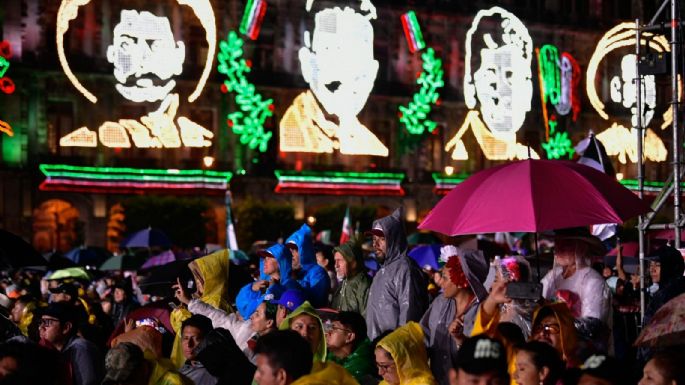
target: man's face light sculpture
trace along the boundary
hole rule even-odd
[[[356,12],[350,8],[341,9],[337,7],[323,10],[316,14],[313,36],[305,35],[305,47],[300,48],[299,55],[303,76],[320,103],[328,113],[337,115],[342,120],[355,118],[365,105],[373,87],[379,65],[373,56],[373,29],[367,17]]]
[[[484,122],[495,136],[510,140],[515,140],[514,135],[522,126],[526,113],[530,111],[533,88],[531,77],[532,41],[525,26],[516,16],[498,6],[487,10],[480,10],[467,34],[466,50],[466,71],[464,91],[466,104],[471,109],[475,108],[477,99]],[[500,22],[501,36],[494,36],[490,33],[477,33],[481,23],[488,18],[494,18],[496,14]],[[471,75],[471,54],[480,54],[480,67]],[[482,48],[477,51],[479,44]]]
[[[637,103],[636,98],[637,94],[634,82],[636,75],[636,54],[626,54],[621,60],[621,75],[614,76],[610,82],[610,95],[612,101],[620,104],[631,111],[631,126],[637,127]],[[648,126],[654,115],[654,110],[656,106],[656,85],[654,75],[645,75],[641,89],[641,110],[643,111],[642,122],[642,126]]]
[[[154,102],[163,100],[172,90],[176,84],[173,76],[181,74],[185,55],[185,47],[182,41],[175,42],[167,18],[156,16],[146,11],[140,12],[133,10],[121,10],[121,21],[114,27],[114,40],[107,50],[107,60],[114,65],[114,75],[119,83],[115,87],[120,94],[127,99],[136,102]]]

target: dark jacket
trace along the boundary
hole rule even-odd
[[[407,256],[407,242],[401,218],[401,210],[397,209],[392,215],[374,221],[373,228],[379,228],[383,231],[386,241],[386,247],[385,260],[375,276],[371,285],[366,310],[366,316],[368,336],[372,340],[385,331],[393,330],[409,321],[419,321],[427,308],[427,285],[422,272],[415,262]]]
[[[65,344],[62,350],[63,356],[68,360],[71,370],[71,376],[74,385],[99,385],[103,379],[104,373],[104,357],[96,346],[92,342],[80,337],[74,336]]]

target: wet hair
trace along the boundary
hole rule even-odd
[[[521,345],[525,343],[525,338],[523,333],[520,327],[514,323],[510,322],[500,322],[496,328],[498,333],[502,340],[506,340],[508,342],[513,346]]]
[[[682,362],[685,362],[685,353],[681,350],[672,349],[663,350],[655,353],[652,359],[653,363],[664,378],[667,384],[674,380],[677,385],[685,384],[685,367]]]
[[[273,370],[283,369],[289,378],[295,380],[310,373],[313,363],[313,354],[309,343],[296,332],[289,330],[278,330],[260,337],[257,341],[254,353],[264,356]]]
[[[209,332],[213,330],[212,321],[207,317],[203,315],[199,314],[193,314],[191,317],[182,322],[181,333],[182,333],[186,326],[190,326],[194,327],[200,330],[203,336],[207,336]]]
[[[276,304],[272,304],[272,303],[268,301],[264,301],[265,307],[265,318],[268,320],[274,321],[273,322],[274,327],[276,327],[276,317],[278,309],[278,305]]]
[[[367,329],[366,325],[365,320],[362,315],[356,312],[346,311],[341,311],[337,316],[335,320],[339,322],[344,326],[352,331],[355,335],[355,339],[353,343],[355,346],[366,338],[367,333]]]
[[[545,384],[556,384],[557,382],[562,376],[564,372],[564,363],[558,351],[549,344],[537,341],[532,341],[518,346],[518,351],[524,351],[530,355],[535,366],[539,371],[546,366],[549,370],[548,378],[545,380]]]

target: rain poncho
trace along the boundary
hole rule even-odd
[[[577,340],[576,331],[574,323],[574,319],[569,310],[567,304],[559,302],[559,303],[546,304],[536,309],[533,316],[533,327],[543,320],[542,319],[548,315],[553,314],[560,326],[560,335],[561,341],[562,357],[567,363],[567,367],[575,367],[578,363],[576,359],[576,348]]]
[[[427,307],[427,284],[419,267],[406,255],[407,247],[407,242],[401,219],[401,213],[399,209],[391,215],[374,221],[373,228],[382,230],[385,236],[386,244],[386,257],[382,265],[375,275],[370,288],[366,312],[368,335],[371,340],[388,330],[393,330],[409,321],[419,321]]]
[[[228,330],[231,334],[238,346],[244,351],[248,348],[248,342],[254,334],[249,319],[240,319],[236,313],[229,313],[223,310],[218,309],[201,301],[193,298],[188,305],[188,309],[191,313],[203,315],[210,319],[214,328],[223,328]]]
[[[428,358],[424,342],[424,336],[421,327],[416,322],[409,322],[405,325],[400,327],[388,335],[379,342],[377,346],[382,348],[388,352],[392,357],[396,367],[400,381],[400,385],[438,385],[435,380],[428,365]],[[380,385],[387,385],[387,382],[381,380]]]
[[[229,250],[220,250],[191,262],[196,265],[203,282],[204,280],[203,291],[200,300],[206,304],[218,309],[228,312],[230,309],[225,297],[227,292],[229,268]],[[171,357],[172,362],[179,368],[184,365],[185,359],[182,352],[181,339],[181,328],[182,322],[191,316],[191,312],[186,309],[179,308],[174,310],[170,316],[170,320],[176,334],[172,350]]]
[[[349,372],[339,365],[333,362],[329,362],[319,365],[316,371],[314,369],[311,374],[303,376],[296,380],[290,385],[358,385],[358,383],[355,379]]]
[[[334,293],[331,305],[334,309],[342,311],[350,311],[358,313],[365,317],[367,301],[372,279],[365,273],[365,267],[361,248],[356,241],[350,241],[334,249],[340,253],[347,262],[349,270],[353,261],[356,265],[355,271],[348,271],[348,276],[343,280]]]
[[[337,358],[336,356],[330,353],[328,355],[328,361],[332,361],[340,365],[356,378],[361,383],[364,379],[372,377],[376,374],[377,370],[374,364],[374,354],[371,342],[365,338],[354,350],[350,355],[342,359]]]
[[[313,246],[311,229],[307,224],[303,224],[300,229],[291,235],[286,241],[287,244],[293,244],[297,246],[301,268],[299,271],[294,271],[297,275],[297,281],[300,285],[305,293],[308,300],[316,307],[326,307],[330,288],[330,279],[326,270],[317,264]]]
[[[298,316],[302,314],[307,314],[317,319],[320,327],[320,336],[319,345],[313,355],[314,366],[312,370],[312,373],[321,369],[322,368],[321,364],[326,361],[327,353],[326,339],[324,333],[324,327],[322,322],[316,311],[309,302],[305,301],[303,304],[287,316],[279,326],[280,330],[291,330],[291,322]]]
[[[265,251],[274,257],[278,261],[280,276],[280,281],[274,282],[264,292],[252,290],[252,283],[245,285],[239,292],[236,298],[236,305],[243,319],[247,320],[262,302],[265,298],[278,299],[287,290],[301,290],[300,286],[296,281],[291,278],[292,255],[285,245],[275,244]],[[260,279],[269,281],[270,277],[263,273],[263,259],[260,262]]]
[[[611,303],[610,290],[602,276],[589,266],[579,266],[573,275],[567,278],[562,277],[563,270],[561,266],[554,266],[545,276],[541,281],[543,285],[543,298],[549,300],[553,300],[559,296],[559,292],[568,291],[577,295],[580,302],[580,317],[594,317],[608,323],[611,309]]]
[[[432,371],[437,381],[442,385],[449,385],[449,370],[456,365],[456,361],[458,348],[455,340],[449,332],[449,326],[455,318],[457,311],[456,301],[452,298],[446,298],[442,294],[434,300],[421,320],[421,325],[426,339],[425,341],[430,359]],[[460,265],[468,284],[476,298],[464,312],[463,327],[464,336],[469,336],[473,327],[479,303],[488,295],[483,283],[487,277],[489,268],[484,256],[479,250],[458,249],[453,247],[447,254],[452,254],[451,258],[458,258]]]

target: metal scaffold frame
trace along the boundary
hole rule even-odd
[[[637,138],[637,156],[638,192],[640,198],[644,197],[644,159],[643,155],[644,129],[642,119],[642,76],[640,70],[641,44],[641,36],[643,32],[652,31],[670,30],[670,52],[671,104],[673,113],[672,126],[672,170],[666,182],[652,204],[653,211],[645,215],[641,215],[638,220],[639,246],[640,301],[641,321],[645,317],[645,250],[646,246],[645,233],[651,229],[674,229],[674,248],[681,249],[681,230],[684,218],[681,211],[681,182],[684,170],[681,166],[682,145],[681,140],[679,88],[679,58],[681,53],[680,49],[682,42],[679,32],[682,26],[680,19],[678,0],[664,0],[650,21],[645,25],[640,25],[640,19],[636,19],[636,41],[635,45],[636,57],[636,76],[634,80],[636,88],[637,120],[636,124]],[[673,222],[664,224],[652,224],[655,216],[672,195],[674,205]],[[670,23],[658,22],[661,16],[670,4]]]

